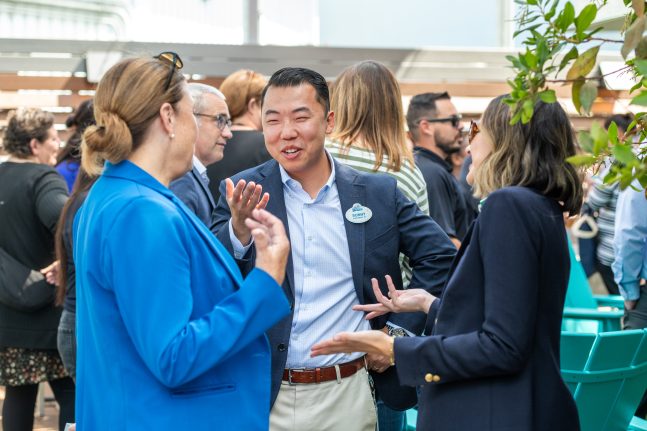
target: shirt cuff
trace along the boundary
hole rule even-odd
[[[235,259],[242,259],[248,251],[254,242],[252,237],[251,241],[247,246],[243,246],[242,244],[234,234],[231,218],[228,223],[228,227],[230,239],[233,249]]]
[[[624,299],[634,301],[640,299],[640,286],[638,281],[634,282],[628,282],[620,283],[618,286],[621,294]]]

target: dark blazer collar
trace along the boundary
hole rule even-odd
[[[211,192],[208,185],[200,173],[197,167],[194,165],[191,171],[201,188],[204,194],[206,195],[209,202],[211,211],[215,208],[215,203]]]

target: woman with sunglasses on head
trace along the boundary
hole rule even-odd
[[[219,89],[225,96],[232,120],[232,137],[227,142],[222,160],[209,166],[207,170],[210,181],[210,187],[216,204],[220,196],[219,188],[221,181],[249,168],[262,164],[272,158],[266,150],[261,122],[261,93],[267,82],[266,78],[260,74],[251,70],[242,69],[235,72],[226,77]]]
[[[242,196],[241,208],[254,216],[245,221],[253,233],[256,249],[256,267],[244,281],[233,259],[197,217],[167,188],[169,183],[190,170],[197,130],[192,103],[177,54],[164,52],[155,58],[133,58],[120,61],[105,74],[97,88],[94,107],[97,124],[86,129],[82,149],[82,167],[90,173],[98,172],[96,160],[108,160],[74,220],[73,252],[76,269],[78,349],[77,358],[77,426],[79,430],[160,429],[230,429],[263,430],[269,427],[270,351],[264,332],[290,311],[280,284],[283,280],[289,244],[280,220],[257,208],[260,193]]]
[[[470,149],[473,161],[468,179],[483,199],[480,213],[461,246],[441,300],[422,290],[396,291],[389,279],[390,299],[374,288],[379,304],[355,306],[372,318],[388,312],[422,311],[428,314],[425,337],[391,338],[378,331],[339,334],[334,338],[313,346],[312,355],[328,354],[341,351],[359,351],[389,356],[396,365],[400,382],[412,386],[421,385],[417,430],[579,430],[577,407],[560,374],[559,344],[562,312],[569,275],[570,261],[562,213],[577,214],[582,202],[582,187],[577,171],[564,160],[575,153],[574,133],[566,113],[559,104],[538,103],[530,123],[510,125],[510,109],[501,95],[489,104],[478,127],[473,126]]]

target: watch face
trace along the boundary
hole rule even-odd
[[[403,337],[407,336],[407,334],[405,330],[401,328],[399,328],[388,326],[388,333],[390,336],[399,337]]]

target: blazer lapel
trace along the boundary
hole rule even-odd
[[[365,185],[356,183],[357,173],[345,166],[335,161],[336,177],[335,179],[340,201],[341,210],[343,216],[350,256],[354,286],[360,303],[364,304],[364,288],[363,284],[364,274],[365,240],[365,223],[351,223],[345,216],[346,211],[356,203],[366,205],[366,200]]]
[[[286,231],[288,238],[290,238],[289,227],[283,189],[283,185],[278,163],[276,162],[267,164],[261,173],[266,178],[262,180],[263,192],[269,192],[270,198],[267,205],[266,210],[281,220]],[[294,301],[294,273],[292,253],[289,253],[286,269],[286,283],[284,283],[284,288],[286,295]]]
[[[192,173],[196,179],[201,188],[203,192],[206,196],[210,205],[209,210],[210,215],[215,208],[215,203],[211,192],[208,185],[202,177],[195,166],[192,169]]]

